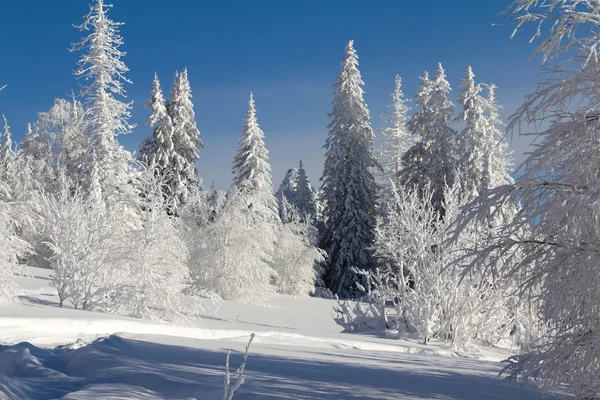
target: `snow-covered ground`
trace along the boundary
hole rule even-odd
[[[235,399],[462,399],[474,400],[497,399],[525,400],[542,399],[542,395],[533,388],[506,382],[497,376],[507,352],[500,349],[483,349],[477,354],[455,352],[443,344],[423,345],[416,342],[342,333],[331,316],[334,303],[329,300],[280,296],[273,298],[271,306],[261,307],[226,302],[218,306],[207,304],[204,319],[179,326],[155,323],[120,316],[58,308],[54,289],[49,286],[49,270],[29,269],[30,276],[16,278],[23,291],[21,304],[0,303],[0,399],[150,399],[220,399],[223,393],[223,376],[227,349],[232,351],[232,370],[241,362],[245,346],[251,333],[256,333],[246,368],[246,382],[236,394]]]

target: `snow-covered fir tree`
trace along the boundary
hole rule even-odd
[[[259,201],[258,206],[271,210],[276,217],[277,211],[277,202],[273,192],[273,188],[271,174],[271,168],[268,158],[268,152],[263,141],[264,135],[258,124],[254,99],[251,92],[249,103],[247,117],[241,135],[239,146],[233,162],[232,174],[234,174],[232,188],[233,191],[241,191],[248,194],[252,194],[253,201]]]
[[[456,131],[450,125],[453,120],[453,103],[447,98],[451,90],[443,68],[439,63],[437,73],[432,81],[426,73],[422,79],[420,92],[416,97],[417,105],[420,109],[414,114],[408,123],[408,128],[418,141],[403,157],[403,168],[400,181],[405,185],[415,185],[421,189],[428,185],[433,192],[432,200],[434,208],[439,211],[443,211],[443,188],[447,185],[451,186],[455,183],[457,166]]]
[[[490,84],[486,86],[488,91],[487,104],[487,127],[486,131],[487,143],[487,149],[484,151],[487,156],[484,163],[484,179],[487,185],[482,189],[491,188],[495,188],[500,186],[514,183],[514,179],[511,175],[513,168],[513,161],[512,152],[505,138],[505,127],[501,120],[499,113],[500,107],[497,103],[495,95],[496,85]]]
[[[381,154],[380,163],[383,170],[382,178],[386,181],[392,180],[397,183],[402,167],[402,157],[410,148],[413,144],[413,139],[406,126],[408,119],[407,113],[410,109],[404,96],[402,89],[402,82],[400,76],[396,74],[395,81],[395,89],[391,96],[392,102],[389,106],[390,113],[383,117],[388,126],[381,131],[386,137],[381,150]]]
[[[121,59],[125,54],[120,48],[124,41],[119,34],[119,28],[122,24],[108,18],[107,12],[112,5],[105,4],[103,0],[96,0],[90,7],[90,11],[84,18],[84,22],[77,27],[82,31],[91,31],[88,35],[72,47],[71,51],[83,51],[75,75],[85,82],[82,94],[88,122],[88,155],[82,163],[85,172],[82,176],[88,180],[81,183],[87,191],[97,183],[89,181],[91,176],[95,176],[105,199],[125,190],[129,179],[129,168],[128,164],[131,160],[131,154],[118,144],[116,137],[130,132],[132,128],[128,121],[132,103],[124,101],[125,97],[124,83],[132,83],[124,76],[129,70]],[[95,155],[95,166],[91,156],[90,147]],[[95,167],[97,174],[90,174]]]
[[[167,172],[171,167],[173,158],[172,153],[174,149],[173,138],[173,126],[171,118],[168,111],[168,105],[164,97],[157,74],[155,72],[150,100],[145,106],[151,110],[151,114],[147,121],[148,125],[153,128],[152,135],[144,139],[140,147],[139,156],[139,160],[148,166],[152,166],[155,172],[164,177]]]
[[[371,249],[374,239],[376,205],[378,189],[372,171],[379,166],[375,159],[373,146],[374,134],[370,124],[369,111],[363,97],[362,80],[358,67],[358,58],[351,39],[346,46],[344,59],[341,64],[341,72],[336,83],[333,87],[334,93],[333,108],[330,115],[329,134],[325,144],[326,158],[322,181],[322,198],[325,203],[324,213],[326,218],[323,235],[323,247],[328,253],[328,263],[326,277],[327,284],[332,291],[341,297],[352,297],[357,294],[356,283],[361,280],[356,270],[369,270],[373,265],[373,258]]]
[[[173,130],[172,138],[173,148],[171,164],[171,177],[169,183],[169,188],[173,202],[173,207],[175,211],[187,202],[193,187],[199,185],[195,163],[199,158],[199,151],[204,146],[196,122],[191,90],[187,68],[181,73],[176,74],[171,95],[169,110],[169,114],[171,118]]]
[[[467,197],[472,198],[482,193],[482,189],[485,157],[492,144],[488,140],[489,121],[485,114],[488,107],[486,99],[481,96],[482,89],[481,85],[475,83],[475,76],[470,65],[466,71],[461,86],[461,90],[459,94],[459,105],[462,109],[456,121],[464,122],[465,126],[458,137],[458,151],[461,185]]]
[[[297,175],[295,191],[295,206],[298,211],[300,222],[315,224],[317,216],[316,196],[314,190],[311,185],[302,161],[300,159]]]
[[[279,216],[284,223],[290,222],[298,218],[298,214],[295,206],[296,202],[296,187],[297,185],[298,169],[292,168],[287,171],[285,176],[275,195],[278,205]]]

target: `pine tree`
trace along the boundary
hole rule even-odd
[[[107,12],[112,5],[105,4],[103,0],[97,0],[90,7],[90,11],[84,18],[84,22],[77,27],[82,31],[92,31],[81,42],[73,46],[72,51],[84,51],[75,75],[89,82],[83,89],[88,123],[89,147],[93,148],[96,156],[96,166],[91,165],[93,161],[89,154],[83,162],[85,172],[82,177],[89,181],[83,183],[86,190],[96,183],[89,182],[90,171],[96,167],[98,183],[105,199],[116,193],[124,191],[130,177],[128,164],[132,155],[117,143],[116,136],[129,133],[133,127],[128,123],[132,102],[124,102],[121,98],[126,98],[123,83],[132,83],[124,76],[128,69],[121,59],[126,54],[118,48],[124,43],[119,33],[119,28],[122,24],[108,19]]]
[[[486,150],[491,150],[489,139],[494,140],[496,139],[487,137],[489,122],[486,115],[487,101],[480,94],[482,90],[481,85],[475,85],[473,69],[469,65],[461,85],[461,91],[459,95],[459,103],[462,109],[457,121],[464,122],[465,126],[458,138],[458,149],[461,186],[467,199],[472,198],[482,193],[484,166]]]
[[[341,297],[352,297],[357,294],[356,283],[361,281],[356,270],[368,270],[372,267],[373,257],[371,249],[374,239],[377,187],[372,170],[378,166],[375,159],[373,146],[374,136],[370,123],[369,111],[363,99],[362,80],[358,67],[358,58],[351,39],[346,46],[344,59],[341,64],[341,72],[334,87],[333,109],[330,115],[329,134],[325,144],[326,158],[322,181],[322,196],[326,204],[324,212],[326,219],[323,235],[323,248],[328,251],[328,269],[326,278],[329,288]]]
[[[276,213],[277,211],[277,203],[273,193],[273,187],[271,177],[271,167],[268,160],[268,152],[263,141],[264,135],[257,121],[255,104],[252,93],[250,93],[249,107],[238,150],[234,159],[232,171],[234,176],[232,188],[236,191],[242,191],[250,195],[256,200],[260,200],[262,206]]]
[[[172,176],[169,185],[173,198],[175,210],[186,203],[194,186],[198,186],[198,179],[195,164],[199,157],[199,152],[204,144],[196,124],[193,106],[191,88],[189,82],[187,68],[180,74],[176,74],[172,91],[169,112],[172,121],[173,131],[173,158],[171,162],[171,170]]]
[[[486,134],[488,147],[485,150],[488,159],[484,164],[484,173],[487,177],[489,188],[495,188],[500,186],[515,183],[511,175],[513,162],[512,153],[509,148],[509,146],[505,139],[504,126],[500,118],[499,111],[500,107],[497,103],[495,95],[496,87],[493,83],[487,86],[488,91],[487,104],[487,125]]]
[[[421,191],[429,184],[433,193],[432,200],[434,208],[443,216],[444,189],[446,185],[453,186],[456,178],[457,156],[455,141],[457,136],[456,132],[450,125],[453,119],[453,104],[449,101],[447,96],[451,89],[446,77],[443,67],[439,64],[437,73],[434,79],[430,81],[427,74],[422,78],[421,91],[417,96],[417,103],[421,108],[411,119],[408,124],[409,130],[420,139],[404,156],[405,171],[400,178],[402,183],[416,185]]]
[[[146,106],[153,111],[147,121],[148,125],[152,127],[153,131],[152,135],[143,141],[140,148],[139,160],[145,164],[153,167],[160,176],[164,176],[166,171],[171,167],[172,160],[173,144],[173,124],[167,108],[167,103],[164,98],[157,74],[155,73],[152,90],[151,97]]]
[[[383,178],[386,180],[392,180],[396,183],[402,168],[402,157],[410,148],[413,143],[412,138],[407,130],[406,124],[408,120],[407,114],[410,109],[402,91],[402,82],[400,76],[396,74],[395,81],[395,89],[391,96],[393,102],[389,107],[391,113],[383,118],[390,125],[382,130],[386,138],[381,153],[381,165],[383,169]]]
[[[303,165],[302,160],[300,160],[297,175],[295,191],[295,207],[297,208],[301,222],[308,223],[314,223],[316,218],[316,213],[317,213],[315,201],[315,193],[311,185]]]
[[[2,134],[2,140],[0,144],[0,157],[5,158],[9,155],[14,152],[13,147],[12,135],[11,134],[10,127],[8,124],[7,118],[3,115],[3,119],[4,123]]]

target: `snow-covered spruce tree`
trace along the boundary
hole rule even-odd
[[[461,86],[461,90],[459,94],[459,104],[462,109],[457,121],[464,122],[465,126],[458,137],[459,174],[462,188],[468,198],[473,198],[482,193],[484,166],[486,152],[493,144],[488,142],[487,132],[489,128],[488,119],[485,114],[488,107],[486,99],[481,96],[482,86],[475,84],[475,76],[470,65],[465,73]]]
[[[173,126],[171,118],[168,112],[168,105],[163,95],[159,79],[155,72],[150,100],[146,103],[146,107],[151,109],[151,114],[146,123],[153,128],[152,135],[146,138],[141,144],[138,158],[145,166],[152,166],[153,169],[159,176],[164,177],[167,172],[171,167],[173,158],[172,153],[174,149],[173,140]]]
[[[241,191],[247,194],[252,194],[252,201],[260,201],[256,206],[270,210],[273,215],[268,218],[269,221],[278,220],[277,215],[277,203],[273,193],[273,188],[271,176],[271,167],[268,160],[268,152],[263,141],[264,135],[258,124],[254,99],[252,93],[250,93],[249,107],[244,128],[242,132],[239,147],[233,161],[233,165],[232,172],[234,176],[232,187],[232,191]],[[253,204],[249,203],[249,207]]]
[[[128,69],[121,59],[126,54],[118,48],[124,43],[119,33],[119,27],[122,23],[115,22],[108,18],[107,11],[113,5],[105,4],[103,0],[96,0],[90,7],[90,11],[84,18],[84,22],[77,27],[82,31],[92,31],[82,41],[72,47],[71,51],[82,51],[79,67],[75,72],[76,76],[84,79],[86,83],[82,92],[88,125],[89,146],[87,156],[82,162],[84,172],[82,176],[85,180],[79,183],[88,191],[95,185],[102,193],[104,200],[126,191],[130,174],[129,162],[131,161],[131,154],[118,144],[116,136],[129,133],[133,127],[128,123],[132,103],[123,101],[125,97],[124,83],[132,83],[124,76]],[[93,176],[97,177],[98,183],[88,181]],[[95,153],[95,160],[90,156]],[[97,171],[92,175],[92,169]]]
[[[172,138],[173,148],[170,171],[171,175],[168,184],[174,212],[187,202],[193,187],[199,186],[195,164],[199,157],[199,151],[204,145],[197,127],[193,108],[191,87],[188,78],[187,67],[181,74],[177,73],[175,77],[168,111],[171,118],[173,130]]]
[[[428,185],[433,192],[432,200],[434,208],[443,216],[443,189],[446,184],[453,186],[456,179],[457,164],[456,131],[450,125],[453,120],[453,103],[449,101],[447,96],[451,89],[446,77],[443,67],[439,63],[437,73],[433,80],[429,80],[427,72],[422,79],[421,89],[416,98],[419,109],[412,117],[408,123],[409,131],[419,139],[403,157],[403,168],[400,181],[404,185],[415,185],[421,189]]]
[[[392,104],[388,107],[391,112],[387,115],[383,116],[384,121],[389,125],[381,131],[386,137],[381,152],[380,164],[383,169],[382,177],[386,183],[391,180],[397,183],[402,167],[402,157],[410,148],[414,144],[413,137],[410,135],[406,126],[408,119],[407,113],[410,109],[402,91],[402,82],[400,76],[396,74],[395,81],[395,89],[391,96],[392,100]]]
[[[300,222],[312,224],[316,223],[317,216],[316,195],[305,170],[301,159],[299,165],[296,182],[295,193],[295,206],[298,211]]]
[[[487,127],[486,131],[487,143],[486,153],[487,157],[484,162],[484,179],[485,185],[482,189],[484,190],[515,183],[511,174],[513,167],[513,156],[505,137],[505,127],[501,120],[499,113],[500,107],[496,100],[495,94],[497,86],[492,83],[486,86],[488,91],[487,104]]]
[[[598,372],[600,368],[600,322],[598,318],[600,277],[598,266],[598,251],[600,247],[600,208],[597,200],[599,195],[600,147],[597,133],[600,128],[600,82],[597,71],[600,66],[596,51],[600,38],[597,22],[600,18],[597,2],[581,0],[516,0],[507,11],[514,16],[518,28],[531,22],[539,27],[534,38],[542,38],[535,52],[541,55],[545,64],[552,62],[555,66],[549,67],[550,76],[526,100],[512,118],[508,128],[514,130],[523,122],[533,124],[540,120],[549,121],[549,127],[538,134],[534,148],[521,169],[523,173],[514,186],[503,187],[490,191],[472,213],[484,218],[503,209],[502,203],[514,203],[517,198],[523,210],[514,216],[510,224],[505,225],[491,244],[478,253],[472,267],[490,266],[495,274],[508,261],[512,274],[519,274],[527,278],[521,289],[526,294],[539,288],[540,314],[549,332],[536,349],[513,359],[508,369],[515,376],[536,380],[544,389],[567,388],[578,398],[594,398],[600,391]],[[496,254],[491,260],[503,261],[501,265],[481,263]],[[547,24],[549,32],[545,37],[542,30]],[[513,255],[518,248],[524,257]]]
[[[344,59],[341,64],[341,72],[334,87],[333,109],[330,115],[329,134],[325,144],[326,158],[322,181],[322,198],[325,203],[324,213],[326,220],[322,237],[323,247],[328,253],[326,282],[331,291],[341,297],[352,297],[357,294],[356,283],[361,280],[356,270],[369,270],[373,265],[372,247],[374,239],[376,205],[378,188],[372,172],[378,165],[375,159],[373,146],[374,134],[370,124],[369,111],[363,98],[362,81],[358,67],[358,58],[351,39],[346,46]]]
[[[135,186],[139,193],[130,199],[137,211],[137,220],[128,234],[128,243],[134,254],[131,273],[123,304],[134,316],[147,319],[171,319],[185,311],[185,300],[182,293],[185,284],[188,280],[188,251],[185,244],[179,235],[178,221],[167,214],[163,192],[164,176],[149,168],[142,168],[142,172],[136,177]]]
[[[465,126],[458,137],[459,167],[461,185],[467,197],[474,198],[485,190],[513,182],[510,175],[511,155],[500,128],[502,124],[499,115],[499,107],[495,98],[496,85],[486,85],[489,97],[485,98],[481,95],[483,88],[475,83],[473,70],[469,66],[462,81],[459,102],[462,108],[461,114],[457,117],[457,121],[464,122]]]
[[[278,205],[278,210],[280,218],[284,223],[286,223],[297,220],[299,217],[295,206],[296,200],[296,191],[298,172],[297,168],[290,168],[287,172],[275,195]]]

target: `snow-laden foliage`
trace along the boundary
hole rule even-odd
[[[223,299],[249,303],[262,303],[275,292],[275,287],[270,283],[275,275],[272,265],[278,226],[273,223],[272,210],[253,206],[260,203],[260,199],[254,199],[255,194],[250,188],[231,193],[222,209],[211,223],[202,225],[193,223],[186,227],[185,238],[190,254],[190,273],[193,292],[202,294],[214,292]]]
[[[164,177],[150,168],[145,168],[134,183],[138,191],[137,196],[131,199],[133,205],[137,210],[137,217],[132,229],[127,232],[127,240],[131,250],[133,260],[129,286],[123,304],[134,316],[147,319],[166,319],[173,318],[173,314],[179,314],[186,311],[186,303],[182,292],[188,279],[188,261],[189,257],[186,245],[179,236],[178,221],[167,214],[163,195]]]
[[[577,0],[516,0],[507,11],[516,18],[517,28],[531,22],[538,27],[533,39],[542,38],[534,53],[542,55],[543,61],[557,65],[548,69],[549,75],[525,101],[509,123],[509,129],[516,129],[522,122],[532,124],[542,120],[549,122],[549,126],[538,133],[533,150],[521,168],[522,174],[514,186],[501,187],[486,194],[471,212],[483,219],[503,210],[502,204],[514,204],[517,198],[523,209],[500,229],[491,244],[477,253],[471,269],[477,271],[486,265],[495,275],[508,264],[511,274],[525,277],[521,290],[526,293],[539,291],[540,314],[549,332],[535,349],[514,359],[509,368],[513,375],[535,380],[547,389],[567,386],[578,398],[589,398],[600,391],[598,372],[600,368],[600,321],[598,317],[600,277],[598,266],[598,249],[600,245],[600,217],[599,196],[600,146],[597,133],[600,126],[600,85],[598,56],[600,9],[597,1]]]
[[[173,130],[172,137],[173,149],[168,183],[172,206],[175,211],[187,202],[191,192],[199,183],[195,163],[199,158],[199,151],[204,145],[196,124],[194,108],[192,101],[192,94],[187,69],[181,73],[176,74],[171,94],[169,113],[172,123]]]
[[[322,285],[322,270],[321,263],[325,260],[324,252],[316,247],[316,229],[307,224],[294,222],[290,222],[279,226],[273,259],[273,268],[277,274],[274,283],[280,293],[294,295],[307,295],[313,293],[316,283]]]
[[[434,207],[443,215],[442,203],[444,202],[443,193],[446,184],[452,186],[456,179],[457,166],[456,131],[450,125],[454,118],[453,113],[454,104],[447,98],[451,88],[441,64],[439,64],[437,73],[432,81],[426,72],[421,81],[420,91],[415,97],[418,110],[411,118],[408,123],[409,130],[417,142],[403,155],[403,166],[400,181],[403,185],[414,185],[423,191],[426,186],[430,188],[433,193],[432,199]]]
[[[287,172],[275,195],[277,200],[279,216],[284,223],[290,222],[299,219],[298,211],[295,206],[296,204],[296,198],[298,170],[294,168],[290,168]]]
[[[321,193],[325,206],[324,213],[326,219],[322,236],[322,246],[328,253],[328,262],[326,274],[326,283],[330,289],[341,297],[352,297],[358,293],[356,285],[360,278],[355,270],[367,270],[373,267],[372,247],[374,240],[375,219],[378,188],[373,175],[373,169],[378,168],[373,149],[374,134],[370,124],[370,114],[363,97],[363,82],[358,67],[358,57],[351,39],[346,47],[339,77],[333,86],[334,96],[330,117],[329,132],[325,145],[326,153],[325,165],[323,173]]]
[[[406,125],[408,120],[408,113],[410,109],[404,96],[402,89],[402,82],[400,76],[396,74],[395,81],[395,89],[391,96],[392,102],[388,107],[390,111],[388,115],[382,116],[387,125],[382,131],[386,138],[381,149],[380,159],[380,163],[383,170],[382,178],[387,182],[391,180],[397,182],[399,176],[402,169],[402,157],[410,148],[413,144],[413,138],[409,133]]]
[[[82,93],[86,113],[88,142],[86,156],[81,162],[84,181],[75,183],[82,185],[89,192],[94,186],[101,191],[105,200],[125,190],[130,175],[128,165],[131,160],[131,154],[118,143],[116,136],[129,133],[132,128],[128,121],[132,104],[124,101],[125,95],[124,83],[132,83],[124,76],[129,70],[121,59],[126,54],[118,48],[124,43],[119,33],[119,28],[122,24],[108,18],[107,11],[113,5],[105,4],[103,0],[96,0],[90,7],[90,11],[84,18],[84,22],[76,28],[91,32],[70,50],[83,52],[79,62],[79,67],[74,74],[85,82]],[[93,176],[98,182],[90,182]],[[97,170],[95,174],[90,174],[93,169]]]

